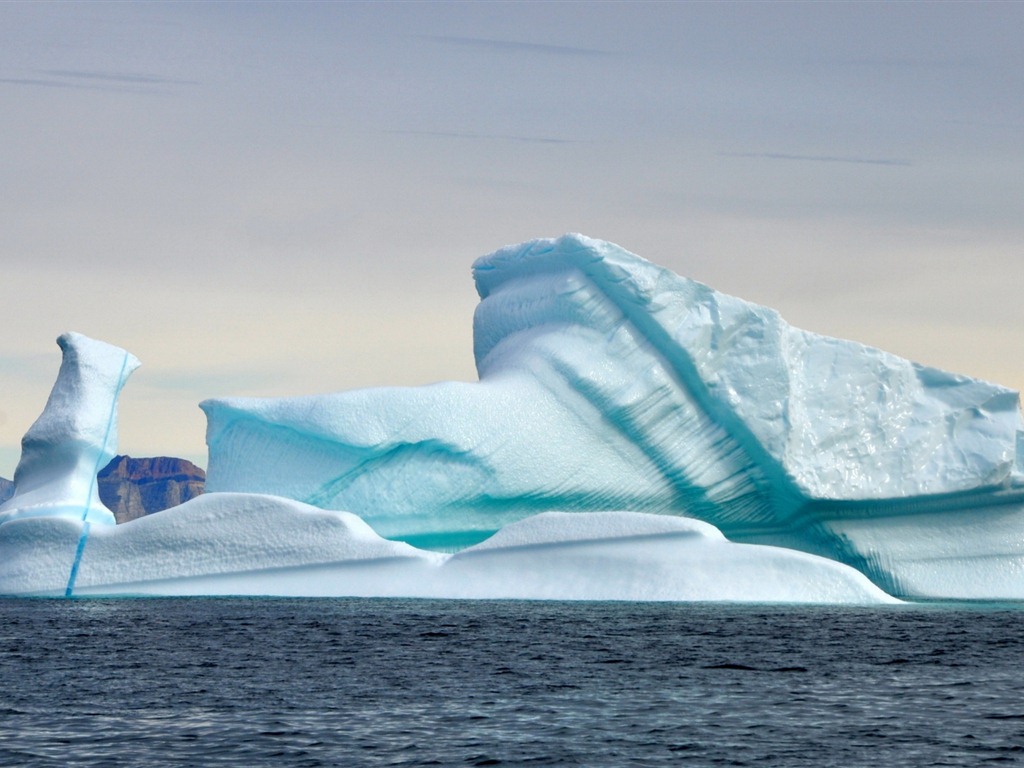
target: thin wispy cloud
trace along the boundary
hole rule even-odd
[[[170,78],[152,74],[67,70],[40,70],[34,72],[32,77],[0,77],[0,84],[45,88],[127,93],[164,94],[173,92],[174,87],[199,85],[198,81]]]
[[[412,130],[387,130],[383,133],[405,135],[413,135],[480,140],[493,140],[549,144],[572,144],[585,143],[580,140],[549,137],[496,134],[482,134],[465,132]]]
[[[1019,130],[1024,128],[1024,122],[989,120],[957,119],[946,119],[941,122],[946,124],[976,127]]]
[[[0,78],[0,84],[7,85],[61,89],[113,92],[123,92],[127,91],[140,92],[145,92],[138,89],[128,89],[117,86],[77,83],[39,78]]]
[[[884,57],[844,57],[840,56],[826,60],[820,60],[809,63],[820,64],[828,64],[835,66],[878,68],[909,68],[932,69],[954,69],[974,67],[978,66],[983,62],[977,57],[898,57],[894,56]]]
[[[898,158],[884,158],[853,156],[829,155],[814,155],[787,153],[757,152],[718,152],[719,156],[741,158],[780,160],[827,163],[838,163],[906,167],[914,165],[910,160]]]
[[[421,39],[452,45],[488,49],[495,51],[531,53],[565,56],[603,57],[620,56],[620,52],[590,48],[534,43],[522,41],[453,36],[425,35],[419,35]]]
[[[40,73],[57,78],[64,78],[73,80],[100,81],[118,82],[123,84],[172,85],[199,85],[198,81],[166,77],[152,74],[138,73],[127,73],[75,70],[44,70]]]

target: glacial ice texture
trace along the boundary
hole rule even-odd
[[[474,350],[480,381],[413,388],[387,388],[291,399],[226,399],[203,402],[208,418],[208,490],[278,494],[323,508],[354,511],[382,535],[449,551],[475,543],[509,523],[548,510],[597,512],[624,509],[698,518],[715,525],[731,540],[777,544],[831,557],[860,569],[888,592],[933,597],[1024,597],[1022,448],[1024,441],[1016,391],[922,366],[870,347],[790,328],[773,310],[748,303],[662,269],[609,243],[572,235],[508,247],[475,262],[474,275],[481,300],[474,319]]]
[[[857,571],[827,559],[781,548],[729,543],[714,527],[691,519],[631,513],[598,513],[591,515],[545,513],[511,525],[491,539],[453,555],[418,550],[407,544],[383,539],[352,513],[326,511],[283,498],[214,492],[197,497],[180,506],[114,527],[95,528],[81,556],[76,583],[69,594],[64,582],[84,524],[64,517],[19,519],[0,527],[0,594],[48,596],[175,595],[357,596],[516,599],[724,601],[811,603],[886,603],[894,601]]]
[[[15,492],[0,508],[0,525],[25,517],[60,517],[92,524],[115,525],[114,515],[100,502],[96,478],[98,471],[112,459],[117,450],[117,400],[126,380],[140,363],[134,356],[122,349],[75,333],[65,333],[56,340],[63,354],[59,373],[43,412],[23,437],[21,458],[14,476]]]

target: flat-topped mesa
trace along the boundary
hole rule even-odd
[[[96,475],[115,455],[117,446],[117,399],[128,377],[140,364],[136,357],[120,348],[76,333],[65,333],[56,340],[63,353],[62,364],[44,411],[23,437],[21,458],[14,476],[15,494],[0,506],[0,524],[26,517],[63,517],[94,524],[115,525],[114,515],[99,500]]]

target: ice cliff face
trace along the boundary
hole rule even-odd
[[[99,500],[96,475],[115,455],[117,444],[117,399],[128,377],[139,366],[139,361],[123,349],[74,333],[65,333],[56,340],[63,353],[60,371],[43,412],[23,437],[21,458],[14,477],[15,492],[0,508],[0,525],[19,518],[38,517],[62,517],[91,524],[114,525],[114,516]]]
[[[713,523],[733,540],[779,544],[828,556],[856,566],[888,590],[904,594],[939,594],[978,566],[977,554],[987,551],[994,584],[1024,564],[1024,543],[1006,520],[1024,516],[1021,476],[1022,426],[1016,391],[918,365],[873,348],[793,329],[770,309],[750,304],[664,270],[609,243],[572,235],[509,247],[476,261],[473,272],[481,299],[474,321],[474,349],[481,382],[370,390],[283,400],[230,399],[205,402],[210,452],[207,490],[275,493],[322,507],[355,511],[383,535],[447,549],[473,543],[511,522],[544,510],[593,511],[624,509],[696,517]],[[940,529],[953,522],[973,531],[968,540],[953,542]],[[1024,596],[1024,580],[1012,588]]]

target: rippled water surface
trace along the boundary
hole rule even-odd
[[[142,600],[0,600],[0,766],[234,765],[243,766],[622,765],[895,766],[1012,764],[1024,760],[1024,615],[1019,607],[808,608],[659,604],[360,600],[150,599]]]

